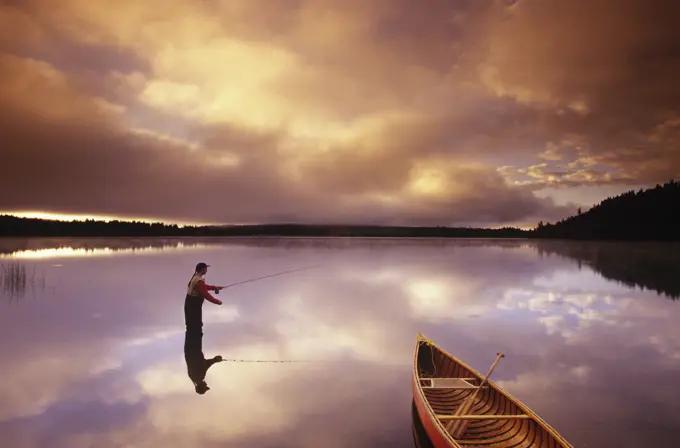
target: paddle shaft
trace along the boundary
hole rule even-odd
[[[489,371],[479,386],[471,397],[462,404],[458,409],[454,415],[463,415],[467,414],[481,388],[487,383],[490,376],[493,371],[500,360],[505,355],[498,353],[496,358]],[[465,432],[469,423],[469,420],[459,420],[454,426],[452,433],[453,437],[458,438]]]

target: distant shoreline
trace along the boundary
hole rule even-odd
[[[61,240],[72,239],[93,240],[97,239],[128,240],[133,239],[156,240],[166,239],[173,240],[191,239],[212,240],[222,239],[229,240],[262,240],[285,239],[291,240],[314,239],[331,239],[335,240],[348,239],[379,240],[463,240],[484,240],[546,242],[585,243],[619,243],[660,244],[680,244],[680,240],[646,239],[629,240],[623,239],[566,238],[534,236],[514,237],[481,236],[370,236],[352,235],[348,236],[330,235],[197,235],[133,235],[127,236],[113,235],[0,235],[0,241],[5,241],[13,239],[50,239]]]
[[[374,225],[278,223],[273,224],[181,226],[174,224],[152,223],[129,221],[63,221],[0,215],[0,237],[73,238],[180,238],[188,237],[201,238],[219,237],[226,238],[320,238],[427,239],[525,239],[583,241],[637,241],[641,242],[664,241],[680,241],[680,183],[673,180],[646,190],[630,191],[606,200],[586,211],[577,210],[577,214],[552,224],[539,222],[535,229],[525,230],[513,227],[486,228],[436,226],[396,226]]]
[[[0,217],[0,236],[5,237],[223,237],[351,237],[396,238],[412,237],[421,238],[477,238],[481,237],[510,238],[526,238],[531,232],[511,227],[496,229],[457,227],[429,227],[350,225],[277,224],[210,226],[180,226],[157,223],[152,224],[139,222],[121,221],[62,221],[14,217],[5,215]]]
[[[457,227],[362,226],[358,225],[267,224],[257,225],[215,226],[189,226],[181,227],[174,225],[125,221],[59,221],[34,218],[24,218],[2,215],[0,219],[0,239],[34,238],[57,239],[79,238],[90,239],[102,238],[113,239],[188,239],[192,238],[209,239],[227,238],[232,239],[274,239],[278,238],[295,239],[346,239],[355,238],[380,240],[423,240],[448,239],[523,240],[617,242],[658,242],[679,241],[680,238],[658,238],[654,235],[641,238],[609,238],[591,234],[571,235],[544,232],[545,226],[530,231],[511,227],[497,229]]]
[[[547,240],[558,240],[549,238],[517,237],[463,236],[366,236],[356,235],[346,236],[330,235],[326,236],[322,235],[210,235],[206,236],[202,235],[183,235],[179,236],[167,235],[135,235],[127,236],[89,235],[85,236],[77,235],[56,236],[48,235],[0,235],[0,240],[33,238],[50,239],[69,239],[73,238],[84,239],[169,239],[177,240],[186,239],[231,239],[235,240],[244,239],[277,239],[281,238],[290,239],[364,239],[387,240],[391,239],[396,240],[412,240],[459,239],[472,240],[476,239],[493,240],[524,240],[528,241]]]

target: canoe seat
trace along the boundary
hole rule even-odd
[[[475,389],[479,386],[474,386],[464,379],[460,378],[421,378],[421,384],[424,389]]]

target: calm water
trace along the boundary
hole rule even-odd
[[[0,384],[0,443],[3,447],[214,446],[265,447],[344,447],[413,446],[410,377],[415,335],[419,330],[480,371],[486,371],[499,350],[506,354],[492,378],[536,411],[577,447],[679,446],[680,434],[680,311],[680,247],[671,245],[578,244],[479,240],[435,241],[287,239],[199,240],[31,239],[0,241],[0,353],[2,377]],[[205,376],[211,390],[202,396],[195,393],[184,358],[183,303],[186,285],[197,261],[206,261],[213,266],[207,276],[209,283],[223,284],[320,263],[316,269],[275,277],[221,291],[222,307],[205,302],[203,348],[206,358],[219,354],[228,359],[313,361],[305,363],[218,363]]]

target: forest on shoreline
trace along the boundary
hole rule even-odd
[[[580,208],[575,215],[553,224],[540,222],[531,231],[512,227],[496,228],[380,226],[356,225],[318,225],[293,223],[213,226],[180,226],[173,224],[139,222],[135,221],[64,221],[17,217],[10,215],[0,215],[0,236],[9,237],[233,237],[256,236],[305,237],[378,237],[401,238],[405,237],[432,238],[525,238],[636,241],[680,241],[680,183],[674,180],[647,190],[630,191],[615,197],[608,198],[583,213]]]

